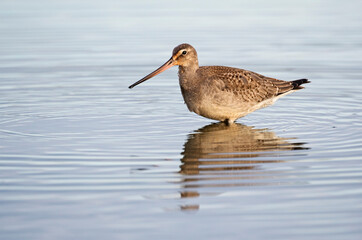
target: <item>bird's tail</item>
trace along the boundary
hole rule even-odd
[[[292,84],[294,88],[292,89],[302,89],[303,87],[299,85],[301,85],[306,83],[310,83],[311,82],[307,80],[309,79],[297,79],[299,80],[295,80],[291,81]]]

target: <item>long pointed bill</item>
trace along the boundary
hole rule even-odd
[[[138,81],[133,84],[129,86],[130,89],[143,82],[149,79],[162,72],[175,65],[175,63],[173,61],[172,56],[169,60],[160,67],[154,71]]]

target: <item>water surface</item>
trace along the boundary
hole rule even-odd
[[[317,239],[362,239],[362,84],[362,22],[360,1],[256,1],[251,2],[217,1],[200,2],[186,1],[175,3],[163,1],[156,4],[146,1],[121,2],[117,1],[16,1],[0,2],[0,239],[8,239]],[[226,65],[255,71],[268,76],[289,80],[308,77],[311,81],[304,89],[280,99],[275,105],[246,116],[230,127],[203,118],[189,112],[183,102],[177,79],[177,68],[173,68],[131,90],[127,87],[156,68],[170,57],[173,47],[187,41],[198,50],[200,65]]]

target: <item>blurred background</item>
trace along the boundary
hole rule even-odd
[[[0,239],[8,239],[228,239],[361,239],[362,207],[362,94],[362,28],[361,1],[308,0],[298,1],[275,0],[233,1],[121,1],[99,0],[47,1],[3,0],[0,6]],[[198,52],[200,65],[221,65],[241,68],[284,80],[307,78],[312,82],[302,90],[282,98],[273,106],[248,115],[230,128],[189,112],[184,104],[178,85],[177,66],[131,90],[127,87],[169,60],[173,47],[185,42],[194,46]]]

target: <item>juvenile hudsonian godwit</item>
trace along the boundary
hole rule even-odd
[[[285,95],[303,88],[299,85],[310,82],[306,79],[302,79],[291,81],[285,81],[263,76],[254,72],[236,68],[220,66],[203,66],[199,67],[197,53],[195,49],[189,44],[181,44],[174,48],[172,56],[169,60],[156,70],[130,86],[131,88],[147,80],[173,66],[178,65],[179,69],[178,73],[179,77],[179,83],[184,100],[189,110],[204,117],[229,123],[233,123],[236,119],[240,118],[256,110],[272,105],[276,100]]]

